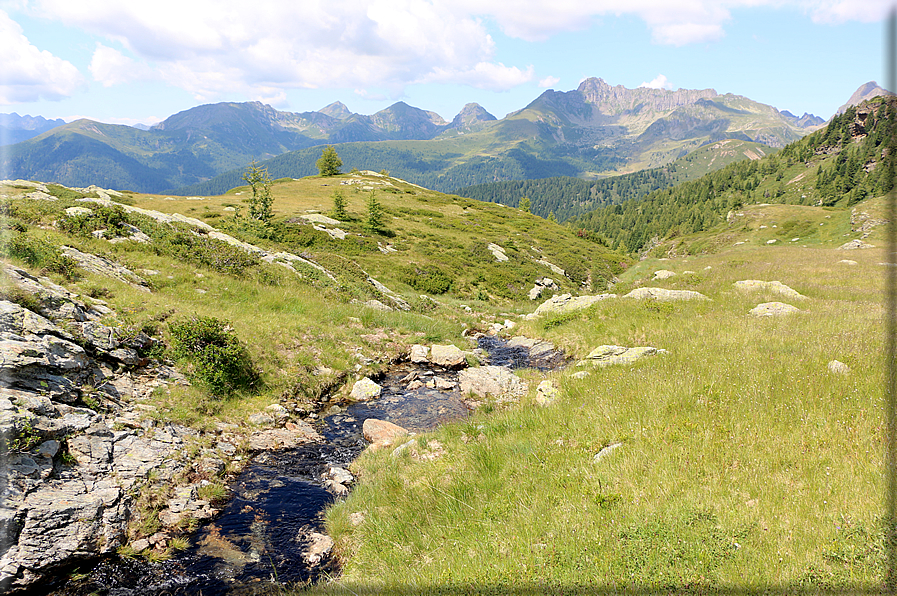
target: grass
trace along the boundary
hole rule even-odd
[[[698,290],[712,298],[711,302],[649,304],[621,299],[602,302],[579,315],[525,323],[521,332],[555,341],[580,358],[597,344],[649,345],[670,350],[629,367],[596,369],[585,380],[572,379],[570,370],[551,374],[561,387],[561,400],[541,409],[531,401],[435,431],[447,454],[432,463],[380,452],[366,453],[353,465],[360,481],[350,498],[331,509],[326,520],[345,564],[341,581],[318,588],[323,593],[360,593],[372,586],[402,592],[456,585],[460,594],[527,586],[560,593],[576,586],[671,591],[792,586],[796,589],[875,588],[883,577],[881,362],[882,251],[836,251],[826,247],[768,247],[749,244],[698,257],[640,263],[621,277],[620,292],[644,284]],[[807,312],[784,318],[755,319],[746,312],[761,301],[786,300],[774,294],[739,294],[731,284],[742,279],[781,280],[810,298],[795,304]],[[651,283],[654,269],[697,270],[701,274]],[[834,375],[825,366],[834,358],[850,365],[850,374]],[[593,457],[602,447],[619,440],[623,446],[597,463]],[[349,523],[349,515],[360,510],[366,519],[359,527]],[[837,262],[846,257],[859,262],[854,267]]]

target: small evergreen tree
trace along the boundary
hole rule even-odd
[[[370,191],[367,201],[367,205],[368,213],[366,222],[366,226],[368,230],[375,232],[381,229],[383,224],[383,215],[382,208],[378,200],[374,191]]]
[[[346,200],[341,190],[337,189],[332,192],[333,206],[332,216],[336,219],[342,221],[348,220],[348,214],[346,210]]]
[[[524,196],[520,199],[519,204],[519,208],[521,211],[529,213],[530,211],[530,199]]]
[[[272,206],[273,202],[273,198],[270,188],[272,183],[265,166],[259,166],[254,160],[248,167],[242,178],[245,181],[250,185],[252,192],[252,197],[250,198],[249,213],[250,218],[268,223],[273,216]]]
[[[335,149],[332,145],[329,145],[322,150],[322,156],[315,162],[321,176],[333,176],[341,173],[342,162]]]

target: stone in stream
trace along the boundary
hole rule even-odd
[[[515,375],[508,369],[503,366],[489,366],[475,367],[463,370],[459,375],[459,382],[461,391],[463,395],[472,394],[482,398],[491,395],[497,398],[507,397],[513,400],[526,394],[528,387],[527,382]]]
[[[414,364],[426,364],[430,361],[428,358],[430,349],[427,346],[416,344],[411,347],[410,354],[410,361]]]
[[[458,368],[466,366],[466,357],[465,353],[454,345],[432,345],[430,352],[430,361],[434,364],[447,368]]]
[[[749,311],[750,314],[756,317],[769,316],[781,316],[799,312],[802,312],[797,308],[792,305],[780,302],[770,302],[757,305],[757,306]]]
[[[350,397],[357,401],[368,401],[381,395],[382,387],[368,377],[364,377],[364,378],[356,382],[351,390]]]
[[[370,448],[374,450],[392,445],[398,439],[410,435],[408,430],[390,422],[373,418],[369,418],[364,421],[362,428],[364,438],[371,443]]]

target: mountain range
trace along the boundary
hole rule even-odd
[[[399,102],[370,116],[353,113],[339,101],[315,112],[282,112],[260,102],[207,104],[175,114],[147,130],[83,119],[59,126],[8,147],[0,164],[9,177],[47,180],[73,186],[95,184],[107,187],[176,194],[211,194],[235,186],[249,161],[263,160],[274,177],[296,177],[317,173],[314,164],[322,145],[334,144],[347,168],[386,170],[411,182],[444,191],[500,180],[530,179],[561,175],[594,178],[664,165],[704,145],[731,137],[779,148],[822,125],[822,118],[808,114],[798,117],[742,96],[703,90],[630,89],[591,77],[570,92],[547,90],[527,106],[499,120],[477,104],[468,104],[449,123],[437,114]]]
[[[14,144],[34,137],[42,133],[65,124],[65,120],[59,119],[49,120],[41,116],[34,117],[29,115],[21,116],[14,112],[10,114],[0,114],[0,146]]]

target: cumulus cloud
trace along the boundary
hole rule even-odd
[[[672,84],[668,80],[666,76],[660,73],[656,78],[649,82],[644,82],[638,86],[641,87],[655,89],[663,89],[672,90]]]
[[[153,78],[153,73],[151,68],[145,64],[137,62],[113,48],[98,43],[89,66],[90,73],[96,81],[107,87],[135,80]]]
[[[550,88],[557,84],[561,80],[557,77],[549,76],[539,81],[538,86],[541,88]]]
[[[95,80],[107,86],[142,78],[155,78],[188,91],[204,102],[235,94],[281,102],[289,89],[327,87],[387,90],[391,96],[401,95],[405,86],[420,83],[462,84],[500,92],[535,79],[532,66],[500,62],[486,24],[498,27],[504,34],[531,42],[569,31],[585,29],[605,18],[634,15],[645,23],[655,43],[677,45],[712,41],[723,37],[733,9],[796,7],[818,22],[880,19],[890,0],[630,0],[623,5],[616,0],[553,0],[519,0],[513,3],[502,0],[305,0],[288,4],[278,0],[155,0],[151,3],[114,0],[31,0],[25,2],[31,15],[56,20],[107,40],[95,50],[90,69]],[[31,62],[44,61],[44,95],[70,93],[81,79],[72,65],[32,47],[17,29],[12,42],[7,34],[0,44],[30,48]],[[559,82],[550,76],[539,83],[546,87]]]
[[[72,95],[85,83],[84,77],[73,64],[54,55],[47,51],[42,51],[33,45],[24,34],[22,28],[10,18],[6,12],[0,10],[0,88],[0,104],[9,104],[42,100],[59,100]]]

